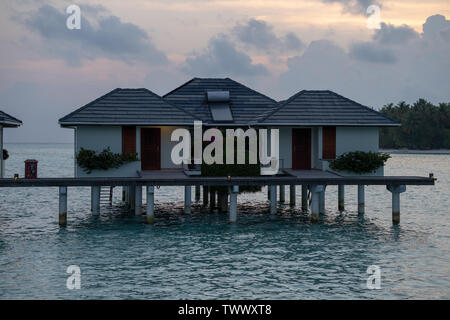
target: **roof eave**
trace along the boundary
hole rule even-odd
[[[359,124],[337,123],[260,123],[262,122],[254,124],[254,125],[261,126],[304,126],[308,127],[315,126],[313,127],[329,126],[350,127],[400,127],[401,125],[400,123],[384,124],[379,123],[371,124]]]
[[[60,126],[63,127],[89,126],[193,126],[196,120],[192,120],[192,122],[180,123],[167,122],[149,123],[136,123],[132,122],[128,123],[121,123],[113,122],[115,123],[97,122],[59,122]]]

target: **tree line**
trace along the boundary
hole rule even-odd
[[[418,101],[411,105],[405,102],[401,102],[396,105],[392,103],[386,105],[379,111],[383,114],[400,122],[402,127],[380,128],[380,148],[391,148],[395,149],[402,148],[427,150],[432,149],[450,149],[450,103],[442,103],[435,105],[423,99],[419,99]]]

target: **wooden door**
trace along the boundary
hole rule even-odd
[[[299,170],[311,170],[311,128],[292,128],[292,168]]]
[[[141,128],[141,156],[142,170],[161,170],[161,156],[160,152],[161,138],[161,132],[160,128]]]

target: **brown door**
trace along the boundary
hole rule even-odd
[[[311,129],[307,128],[303,129],[295,128],[292,131],[292,168],[300,170],[311,170]]]
[[[160,158],[161,160],[160,152],[161,136],[161,132],[160,128],[141,128],[141,156],[142,170],[161,170]]]

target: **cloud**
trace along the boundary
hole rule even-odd
[[[239,41],[247,45],[255,48],[264,50],[268,52],[289,50],[293,51],[302,49],[303,45],[302,41],[293,33],[291,32],[281,37],[277,36],[273,30],[273,27],[263,20],[251,19],[244,25],[239,24],[234,27],[231,32]]]
[[[426,39],[434,40],[438,39],[442,39],[448,41],[449,36],[450,32],[450,20],[447,20],[444,15],[437,14],[427,18],[426,22],[423,25],[423,37]]]
[[[396,57],[393,51],[387,48],[379,47],[375,43],[365,42],[356,43],[351,46],[350,51],[350,56],[362,61],[373,63],[386,63],[391,64],[396,62]]]
[[[268,74],[266,67],[261,64],[254,64],[249,56],[245,53],[237,50],[232,42],[224,35],[219,35],[209,40],[207,48],[202,52],[186,59],[186,63],[183,69],[183,71],[192,75],[219,77],[222,76],[230,76],[234,75],[239,76],[255,76]]]
[[[323,2],[330,3],[338,3],[342,4],[344,13],[359,14],[366,14],[366,12],[367,8],[371,5],[376,5],[381,6],[380,1],[368,0],[322,0]]]
[[[450,44],[445,37],[448,31],[448,20],[443,16],[436,15],[428,18],[422,34],[411,32],[409,26],[401,26],[397,27],[386,25],[376,32],[371,41],[356,43],[349,47],[348,52],[338,44],[328,41],[314,41],[310,43],[302,54],[288,59],[287,71],[280,75],[277,86],[277,94],[285,98],[302,89],[329,89],[340,93],[364,104],[378,108],[389,102],[397,102],[403,100],[413,102],[420,98],[424,98],[435,103],[450,101],[450,85],[448,81],[448,75],[450,71],[450,61],[447,56],[450,51]],[[403,45],[396,45],[399,41]]]
[[[110,58],[120,60],[129,63],[136,61],[144,61],[150,64],[167,64],[167,56],[155,47],[147,33],[137,25],[123,22],[117,17],[112,15],[100,17],[100,13],[104,13],[105,9],[100,6],[81,6],[81,30],[70,30],[66,28],[66,20],[68,16],[63,12],[49,5],[44,5],[27,17],[24,22],[29,29],[39,34],[47,43],[48,53],[63,59],[69,64],[80,65],[82,59]],[[86,17],[88,14],[96,17],[97,26],[94,27]]]
[[[372,39],[382,44],[391,44],[395,45],[404,44],[411,40],[419,38],[419,34],[412,28],[406,25],[404,25],[397,27],[391,24],[381,23],[381,28],[376,31]]]

